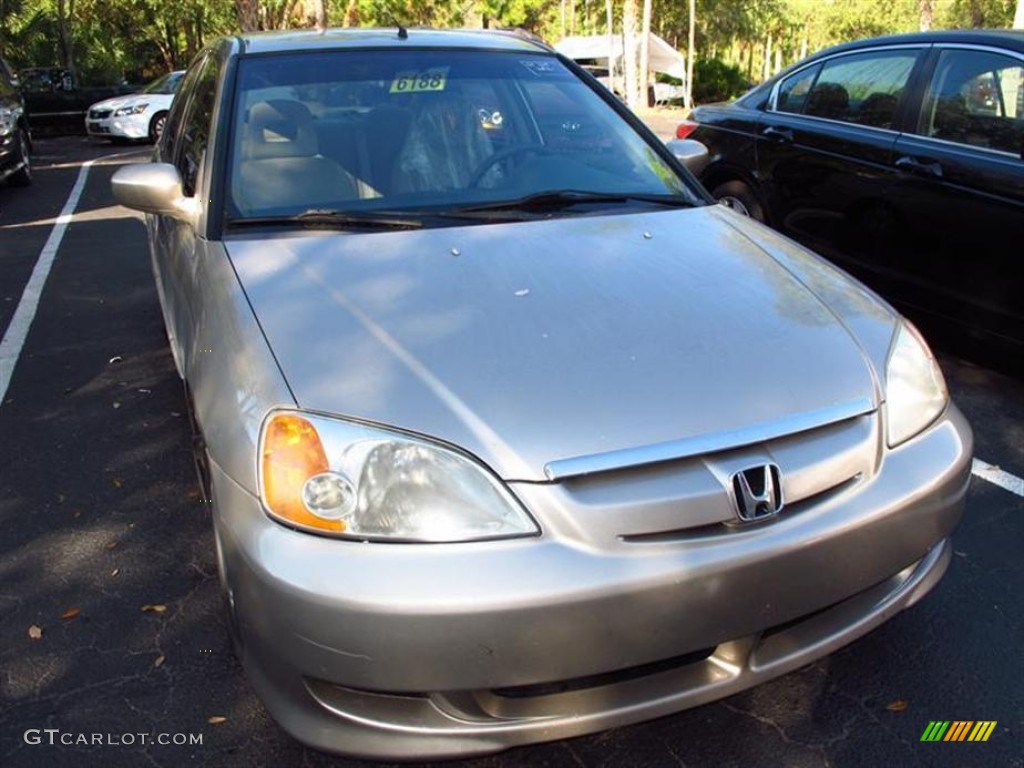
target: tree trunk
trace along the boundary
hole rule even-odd
[[[646,107],[652,106],[649,96],[651,78],[649,65],[652,5],[652,0],[643,0],[643,7],[641,31],[639,81],[641,92],[641,104]]]
[[[608,73],[609,83],[613,91],[614,91],[616,81],[614,64],[616,55],[613,22],[613,0],[606,0],[606,28],[608,39]]]
[[[1017,0],[1016,9],[1013,22],[1013,29],[1024,29],[1024,0]]]
[[[313,9],[316,29],[323,30],[327,28],[328,24],[328,17],[326,5],[326,0],[313,0]]]
[[[766,80],[770,75],[770,70],[773,42],[773,34],[769,30],[766,41],[762,71],[761,80]]]
[[[359,8],[357,0],[350,0],[345,13],[343,24],[346,27],[358,27],[360,24]]]
[[[692,109],[694,106],[693,89],[694,67],[696,52],[695,48],[696,8],[696,0],[689,0],[688,42],[686,62],[687,70],[687,76],[685,86],[685,97],[684,104],[687,109]]]
[[[175,59],[175,54],[168,41],[172,32],[165,23],[164,34],[153,34],[153,39],[159,51],[165,67],[169,71],[177,68],[177,62]]]
[[[57,8],[59,43],[61,58],[61,63],[77,80],[77,76],[74,58],[72,20],[74,9],[74,0],[57,0]]]
[[[640,104],[639,72],[638,68],[637,9],[636,0],[624,0],[623,9],[623,46],[625,89],[626,102],[631,109],[636,109]]]
[[[931,30],[933,22],[933,0],[919,0],[919,28],[921,32],[926,32]]]
[[[242,32],[254,32],[259,30],[259,7],[258,0],[236,0],[236,8],[240,27]]]
[[[560,7],[560,39],[565,38],[566,34],[566,0],[561,0]]]

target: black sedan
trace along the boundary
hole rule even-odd
[[[705,185],[724,205],[763,221],[835,261],[869,283],[947,345],[994,364],[1019,370],[1024,360],[1024,297],[1019,280],[1024,259],[1024,32],[1004,30],[923,33],[866,40],[831,48],[796,64],[729,105],[699,106],[676,134],[701,141],[710,149],[710,163],[701,175]]]

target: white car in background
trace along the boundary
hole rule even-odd
[[[87,112],[85,123],[87,132],[90,136],[115,139],[147,139],[154,143],[160,137],[176,90],[184,75],[184,71],[173,71],[150,83],[141,92],[110,98],[92,105]]]

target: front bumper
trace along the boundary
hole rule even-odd
[[[87,134],[94,137],[107,138],[142,139],[148,137],[151,116],[145,112],[140,114],[117,117],[109,117],[98,119],[86,116],[85,125]]]
[[[520,744],[562,738],[644,720],[717,699],[802,666],[857,638],[922,597],[940,578],[951,558],[948,539],[960,517],[970,471],[971,430],[952,406],[940,422],[900,449],[888,453],[870,484],[811,511],[725,537],[657,543],[609,551],[547,532],[540,539],[453,545],[390,545],[341,542],[291,531],[267,519],[256,499],[213,467],[218,555],[249,674],[273,716],[298,739],[319,749],[378,758],[444,757],[492,752]]]

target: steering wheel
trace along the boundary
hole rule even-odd
[[[511,158],[526,154],[534,154],[545,155],[552,154],[551,150],[541,144],[523,144],[497,151],[483,160],[472,172],[467,186],[474,189],[492,167]]]

